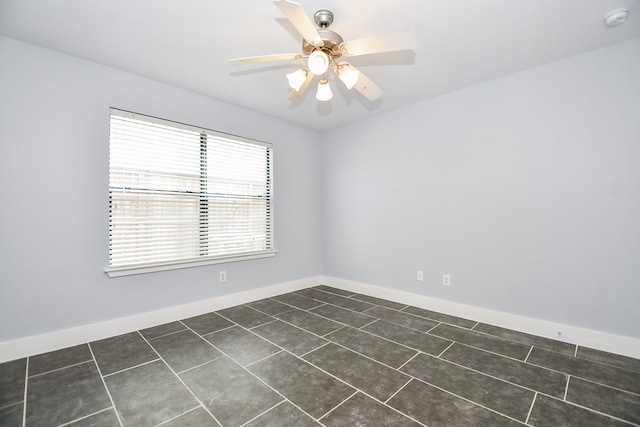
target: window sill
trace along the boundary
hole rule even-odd
[[[106,268],[105,271],[110,278],[124,276],[148,273],[186,268],[225,263],[248,260],[258,259],[272,257],[276,255],[277,251],[273,250],[271,251],[259,252],[255,253],[240,255],[202,259],[187,260],[178,262],[171,262],[124,267]]]

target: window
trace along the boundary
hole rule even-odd
[[[109,266],[106,273],[113,276],[262,257],[274,255],[272,229],[272,148],[269,144],[111,108],[110,123],[109,182]]]

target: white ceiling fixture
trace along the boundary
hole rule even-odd
[[[610,11],[604,18],[604,22],[606,26],[610,27],[614,27],[618,26],[622,24],[626,21],[628,16],[630,12],[630,8],[620,8]]]
[[[277,54],[232,59],[228,62],[232,65],[242,65],[273,61],[306,59],[306,67],[286,75],[292,90],[289,100],[294,100],[300,97],[315,77],[320,77],[315,98],[320,101],[329,101],[333,96],[327,75],[330,68],[336,77],[350,90],[354,88],[372,102],[381,97],[384,92],[382,88],[349,63],[344,61],[339,62],[341,58],[415,49],[417,44],[416,37],[412,30],[408,29],[400,31],[366,37],[346,42],[337,32],[327,29],[333,22],[334,16],[331,11],[324,9],[318,10],[314,15],[314,20],[318,28],[315,27],[300,4],[289,0],[273,0],[276,5],[303,37],[301,53]]]

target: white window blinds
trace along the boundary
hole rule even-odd
[[[109,196],[110,204],[109,249],[109,267],[107,271],[111,276],[233,260],[273,255],[272,218],[271,145],[111,108],[110,129]]]

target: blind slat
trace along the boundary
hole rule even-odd
[[[225,258],[230,256],[265,252],[273,249],[271,196],[271,146],[168,121],[112,109],[110,121],[110,143],[109,186],[110,208],[109,247],[110,268],[132,267],[200,259]]]

